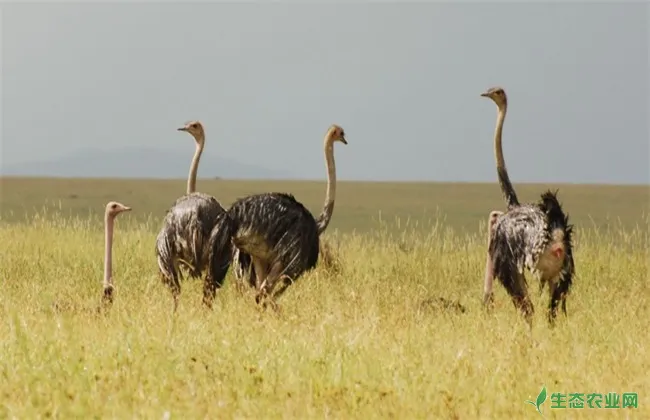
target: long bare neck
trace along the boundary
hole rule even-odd
[[[112,284],[112,245],[113,239],[114,217],[106,213],[105,220],[105,245],[104,268],[104,278],[103,280],[104,290]]]
[[[187,194],[190,194],[196,191],[196,180],[200,158],[203,151],[204,145],[204,141],[198,141],[196,147],[195,153],[192,160],[189,172],[187,184]]]
[[[317,221],[318,231],[319,235],[326,229],[330,222],[333,213],[336,191],[336,169],[333,148],[333,142],[328,136],[324,143],[325,160],[327,169],[327,187],[325,200],[322,212],[319,214]]]
[[[511,208],[519,205],[518,198],[509,178],[503,155],[502,144],[502,135],[503,127],[507,111],[507,105],[498,108],[498,112],[494,138],[495,155],[497,167],[498,180],[508,208]]]

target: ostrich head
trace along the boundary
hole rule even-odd
[[[507,106],[507,97],[505,92],[503,88],[496,86],[498,87],[493,87],[489,89],[485,92],[480,95],[483,97],[487,97],[493,100],[499,109]]]
[[[489,220],[491,225],[494,224],[499,217],[504,214],[502,211],[498,211],[494,210],[496,211],[491,211],[489,215]]]
[[[106,205],[106,215],[111,218],[114,218],[119,214],[126,211],[130,211],[132,207],[128,207],[118,202],[112,201]]]
[[[342,127],[339,126],[334,124],[329,128],[327,138],[331,143],[338,141],[342,142],[342,143],[348,145],[347,141],[345,137],[345,133]]]
[[[190,133],[198,144],[202,145],[204,143],[205,139],[204,127],[200,121],[188,121],[184,126],[177,129],[179,131],[184,131]]]
[[[491,211],[489,215],[488,222],[488,231],[491,234],[495,227],[498,218],[504,214],[502,211]]]

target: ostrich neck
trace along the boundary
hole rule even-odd
[[[505,163],[503,155],[502,144],[502,135],[503,127],[507,111],[507,107],[503,107],[498,109],[496,126],[494,135],[495,155],[497,166],[497,168],[501,168],[505,169]]]
[[[112,272],[112,251],[113,231],[114,219],[115,218],[108,214],[105,217],[105,247],[104,270],[104,278],[103,282],[105,288],[111,284]]]
[[[496,160],[498,177],[501,189],[506,201],[508,208],[519,204],[516,194],[509,178],[503,154],[502,145],[502,135],[503,127],[507,111],[507,105],[498,108],[497,120],[494,137],[495,155]]]
[[[204,143],[203,141],[198,141],[191,165],[188,177],[187,186],[187,194],[190,194],[196,191],[196,180],[200,158],[203,151]]]
[[[325,159],[327,170],[327,186],[325,200],[323,209],[317,221],[319,234],[325,230],[329,224],[333,213],[336,190],[336,170],[333,149],[333,141],[326,139],[324,147]]]

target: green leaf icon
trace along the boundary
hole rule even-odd
[[[538,411],[541,404],[545,402],[547,394],[546,387],[544,386],[540,392],[540,393],[537,398],[537,404]]]
[[[537,398],[536,403],[527,399],[525,402],[532,405],[536,407],[537,411],[543,416],[543,414],[540,408],[541,404],[545,402],[547,395],[546,387],[544,385],[543,387],[539,394]]]

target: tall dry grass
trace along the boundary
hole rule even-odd
[[[126,214],[117,218],[114,249],[116,300],[109,314],[99,315],[103,254],[102,225],[96,218],[73,219],[42,213],[26,224],[0,224],[0,370],[0,418],[314,418],[539,418],[534,407],[523,401],[534,400],[544,384],[550,393],[638,392],[638,409],[552,409],[548,399],[542,408],[546,418],[650,418],[650,352],[647,325],[650,318],[648,274],[648,225],[629,231],[578,228],[576,238],[577,277],[568,304],[569,317],[550,330],[545,321],[547,295],[538,296],[536,284],[530,284],[536,311],[532,338],[500,285],[496,285],[496,307],[493,315],[484,314],[480,305],[485,254],[485,226],[478,226],[474,234],[460,235],[436,222],[426,226],[401,226],[401,234],[380,224],[371,234],[327,234],[329,263],[302,277],[281,299],[282,313],[259,312],[251,296],[237,294],[229,276],[210,313],[201,307],[201,282],[184,281],[180,306],[175,318],[171,313],[171,296],[158,279],[153,249],[155,222],[135,222]],[[463,305],[464,312],[454,305],[446,306],[438,298]]]

